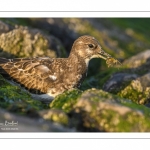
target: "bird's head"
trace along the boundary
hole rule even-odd
[[[102,50],[102,49],[99,43],[94,37],[86,35],[79,37],[74,43],[72,47],[71,54],[71,56],[73,52],[74,55],[80,56],[79,57],[89,61],[90,60],[93,58],[101,58],[106,60],[108,57],[112,57],[109,54]]]

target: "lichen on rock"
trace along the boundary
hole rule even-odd
[[[129,100],[122,99],[116,96],[114,96],[106,92],[99,90],[94,89],[96,90],[88,90],[84,92],[83,93],[78,99],[77,102],[74,107],[74,115],[77,116],[77,120],[81,120],[79,121],[82,122],[83,128],[86,128],[88,132],[89,131],[93,129],[95,131],[119,132],[135,132],[150,131],[150,126],[148,122],[150,121],[149,116],[150,115],[146,115],[145,110],[145,106],[143,106],[143,112],[142,109],[139,110],[132,107],[138,105],[133,103]],[[147,108],[146,110],[148,112],[150,112]],[[78,125],[80,124],[78,121]]]
[[[144,86],[145,81],[146,81],[148,85],[150,82],[150,81],[146,80],[147,76],[148,75],[143,75],[145,76],[140,77],[135,80],[132,80],[131,83],[119,92],[118,93],[119,96],[130,99],[137,103],[138,104],[145,104],[149,103],[150,97],[150,86]]]
[[[0,47],[1,51],[0,56],[7,57],[7,58],[22,57],[38,57],[42,56],[57,57],[62,57],[66,56],[66,53],[64,48],[63,47],[63,46],[59,40],[53,36],[48,35],[38,29],[34,29],[27,27],[20,26],[6,33],[1,34],[0,37]]]

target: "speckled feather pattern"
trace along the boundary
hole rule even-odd
[[[80,36],[74,43],[71,50],[70,54],[68,58],[51,58],[47,57],[31,58],[22,58],[10,59],[0,58],[0,74],[7,78],[12,79],[19,84],[24,87],[32,93],[37,94],[46,94],[48,93],[51,97],[55,97],[56,95],[60,94],[65,91],[74,88],[79,88],[85,77],[88,69],[88,64],[91,59],[101,57],[101,54],[106,57],[110,56],[110,55],[104,52],[101,48],[97,40],[94,38],[90,36]]]

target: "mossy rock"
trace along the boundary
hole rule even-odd
[[[44,104],[39,101],[37,101],[31,98],[31,97],[28,93],[23,91],[22,89],[17,86],[14,86],[10,84],[0,75],[0,107],[3,108],[7,109],[7,110],[21,114],[27,114],[32,115],[37,114],[37,111],[48,107]]]
[[[129,100],[121,98],[115,95],[110,94],[101,90],[97,90],[95,89],[91,90],[91,89],[82,93],[82,95],[78,98],[77,102],[74,106],[74,111],[72,111],[72,116],[74,116],[73,120],[76,120],[76,123],[72,122],[72,125],[75,124],[76,128],[80,128],[80,130],[82,130],[86,129],[86,131],[95,131],[116,132],[143,132],[150,131],[150,123],[149,125],[150,117],[150,110],[144,106],[140,106],[136,104]],[[81,126],[81,121],[82,123],[82,129]]]
[[[0,50],[1,48],[0,56],[3,57],[11,58],[18,57],[39,57],[46,56],[54,58],[55,57],[66,57],[66,52],[63,46],[59,40],[53,36],[43,32],[43,31],[38,29],[34,29],[27,27],[20,26],[6,33],[1,34],[0,37]]]
[[[50,108],[63,110],[63,111],[68,113],[69,112],[73,109],[73,107],[77,101],[77,99],[81,94],[82,92],[80,90],[76,89],[72,89],[72,90],[67,91],[57,96],[50,104]]]
[[[130,99],[134,102],[138,104],[145,104],[149,103],[150,99],[150,87],[148,87],[144,88],[139,80],[137,79],[138,80],[134,80],[127,86],[119,92],[116,94],[119,95],[121,97]]]
[[[149,59],[150,53],[149,55],[150,50],[147,50],[134,56],[127,60],[123,63],[124,65],[122,72],[120,72],[112,74],[110,78],[104,84],[103,89],[108,92],[110,92],[119,96],[123,98],[131,99],[134,102],[138,104],[148,104],[150,101],[150,72],[149,74],[150,68],[149,70],[150,62],[150,57]]]
[[[67,115],[63,110],[57,109],[46,109],[48,110],[43,110],[39,112],[40,115],[43,119],[52,121],[66,126],[68,125],[69,119]]]

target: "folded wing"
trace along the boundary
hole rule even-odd
[[[45,58],[41,58],[25,59],[27,58],[21,59],[20,58],[14,59],[10,59],[0,58],[0,74],[1,74],[6,78],[12,79],[29,90],[30,90],[30,92],[38,94],[42,93],[46,93],[47,91],[48,86],[52,86],[55,81],[52,77],[51,79],[50,76],[53,76],[53,71],[51,67],[51,63],[54,61],[53,59],[48,57],[43,57]]]

